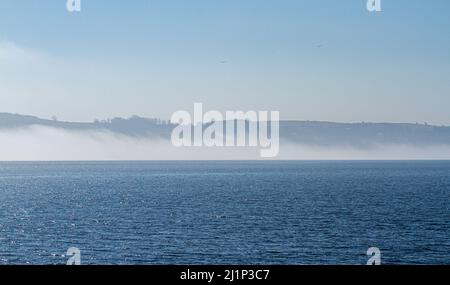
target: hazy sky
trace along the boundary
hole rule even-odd
[[[66,9],[66,0],[0,0],[0,111],[35,115],[47,118],[56,115],[59,119],[83,121],[133,115],[169,118],[174,111],[182,109],[191,110],[194,102],[202,102],[206,109],[231,110],[279,110],[282,119],[352,121],[424,122],[450,125],[450,0],[382,0],[382,13],[368,13],[365,0],[203,0],[138,0],[130,1],[82,0],[82,12],[70,14]]]

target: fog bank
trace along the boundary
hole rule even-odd
[[[79,131],[37,126],[7,130],[0,130],[0,161],[54,161],[73,160],[77,161],[88,160],[252,160],[261,159],[259,155],[260,147],[223,147],[219,148],[197,147],[174,147],[168,139],[142,138],[122,135],[106,131]],[[450,145],[443,145],[417,146],[402,144],[376,144],[370,147],[361,148],[353,146],[318,146],[294,143],[282,140],[280,144],[280,154],[274,159],[291,160],[375,160],[450,159]]]

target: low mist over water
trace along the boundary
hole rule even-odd
[[[159,119],[150,119],[135,117],[128,119],[117,118],[110,120],[91,123],[74,123],[40,119],[35,117],[7,114],[0,114],[0,160],[12,161],[17,160],[24,161],[37,160],[41,161],[64,160],[251,160],[261,159],[258,147],[174,147],[170,140],[171,133],[175,126]],[[280,145],[279,154],[271,159],[294,160],[369,160],[450,159],[450,127],[425,125],[425,124],[385,124],[365,123],[347,124],[326,122],[280,121]]]

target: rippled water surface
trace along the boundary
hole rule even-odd
[[[116,162],[0,163],[0,264],[64,264],[68,258],[65,254],[69,247],[79,247],[83,264],[256,264],[262,263],[287,264],[365,264],[367,260],[366,252],[369,247],[381,248],[383,263],[395,263],[450,264],[450,162],[409,162]]]

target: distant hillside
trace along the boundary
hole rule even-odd
[[[450,145],[450,127],[426,125],[422,124],[377,123],[343,123],[321,122],[302,122],[290,121],[280,123],[280,132],[282,137],[295,142],[299,142],[311,145],[329,146],[338,145],[348,145],[362,147],[377,144],[401,144],[416,145],[420,146],[425,145]]]
[[[419,146],[436,145],[450,145],[450,127],[414,124],[380,123],[344,123],[301,121],[280,121],[280,135],[283,142],[299,143],[308,145],[327,146],[342,146],[367,147],[377,144],[402,144]],[[100,121],[89,123],[63,122],[54,120],[41,119],[37,117],[5,113],[0,113],[0,131],[37,126],[44,126],[67,130],[88,131],[107,131],[118,134],[136,137],[157,137],[169,139],[174,126],[158,119],[143,118],[135,116],[127,119],[117,118],[105,121]]]
[[[66,122],[51,120],[41,119],[37,117],[5,113],[0,113],[0,131],[3,129],[14,129],[35,126],[42,126],[58,128],[66,130],[91,131],[101,130],[131,136],[137,136],[152,137],[157,136],[166,137],[170,137],[170,133],[173,127],[166,124],[162,121],[158,119],[141,118],[141,117],[134,116],[128,119],[116,118],[104,121],[98,121],[90,123]]]

